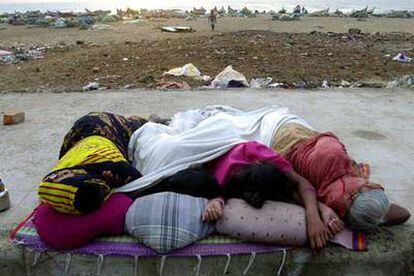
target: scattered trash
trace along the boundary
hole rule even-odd
[[[402,77],[399,82],[400,82],[401,87],[408,88],[412,88],[413,90],[414,86],[414,75],[407,75],[403,77]]]
[[[208,84],[212,81],[212,77],[208,75],[204,75],[203,74],[202,79],[204,82],[204,83],[208,83]]]
[[[324,80],[322,83],[322,88],[325,89],[330,88],[330,86],[328,82],[329,81]]]
[[[413,61],[414,60],[403,53],[400,53],[396,55],[393,59],[394,61],[398,61],[402,63],[409,63]]]
[[[97,82],[91,82],[89,83],[83,87],[83,90],[86,91],[98,90],[100,86],[101,85]]]
[[[404,76],[398,80],[389,81],[386,87],[387,88],[405,88],[414,89],[414,75],[406,75]]]
[[[268,86],[273,80],[271,77],[266,77],[268,78],[260,78],[252,79],[250,83],[250,88],[257,89],[263,88]]]
[[[351,83],[347,81],[343,80],[342,79],[340,85],[343,87],[350,87],[351,85]]]
[[[157,88],[160,89],[166,89],[177,90],[181,90],[190,89],[191,88],[189,84],[184,81],[180,82],[168,81],[161,81],[161,82],[157,84]]]
[[[387,89],[391,89],[399,87],[399,81],[396,80],[388,82],[387,86],[386,87]]]
[[[0,50],[0,62],[8,64],[13,64],[22,61],[34,59],[43,59],[47,47],[39,47],[35,45],[28,45],[21,43],[15,45],[10,47],[10,51],[8,51]]]
[[[126,58],[121,59],[124,61],[128,61],[130,59]]]
[[[273,88],[284,88],[286,85],[283,83],[277,82],[275,83],[269,84],[268,87]]]
[[[173,33],[180,32],[191,32],[193,31],[192,27],[186,26],[163,26],[162,28],[161,26],[161,31],[168,32],[175,32]]]
[[[233,69],[231,65],[228,65],[222,72],[218,74],[212,82],[211,85],[214,88],[219,88],[238,87],[248,87],[249,85],[244,75],[234,70]]]
[[[164,75],[182,76],[193,77],[199,77],[201,76],[201,72],[192,64],[190,63],[180,67],[174,68],[163,74]]]

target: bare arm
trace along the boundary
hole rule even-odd
[[[327,241],[331,235],[327,227],[323,223],[319,214],[317,198],[316,197],[316,192],[313,186],[304,178],[300,175],[295,172],[296,171],[292,171],[286,174],[287,178],[294,184],[296,185],[297,190],[304,205],[307,225],[307,230],[311,246],[314,249],[320,249],[325,246]]]

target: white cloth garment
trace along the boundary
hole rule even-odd
[[[136,180],[115,190],[119,192],[130,192],[145,189],[154,185],[161,180],[193,165],[206,163],[224,154],[236,145],[248,141],[256,141],[271,146],[273,135],[282,124],[289,122],[296,122],[310,127],[304,120],[297,116],[290,114],[288,108],[280,108],[276,106],[271,106],[245,112],[227,106],[208,106],[203,108],[181,112],[175,115],[170,126],[153,123],[147,123],[133,134],[129,143],[129,157],[133,164],[143,176]]]
[[[296,115],[290,114],[288,108],[281,108],[275,105],[261,108],[245,112],[228,106],[216,105],[202,108],[180,112],[174,115],[170,126],[180,132],[193,128],[202,121],[207,119],[214,120],[218,123],[225,121],[229,121],[233,123],[244,140],[256,141],[261,142],[270,147],[273,143],[272,138],[278,129],[283,125],[287,123],[299,123],[311,129],[314,129],[303,119]]]

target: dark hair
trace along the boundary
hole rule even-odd
[[[293,189],[285,175],[273,163],[267,162],[263,162],[247,165],[234,173],[226,184],[223,193],[226,198],[241,198],[251,205],[256,208],[260,208],[266,200],[281,201],[288,201],[292,199]]]
[[[81,213],[89,213],[97,209],[101,206],[105,199],[105,192],[102,190],[101,185],[89,183],[80,183],[74,199],[74,205],[75,209]]]
[[[213,198],[219,196],[220,189],[217,181],[213,175],[207,170],[200,166],[201,167],[191,167],[187,169],[180,171],[173,175],[163,180],[159,183],[148,189],[143,191],[140,196],[167,191],[190,195],[196,197]]]

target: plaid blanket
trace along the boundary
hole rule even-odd
[[[210,223],[204,222],[200,219],[207,204],[207,199],[194,197],[187,195],[170,192],[164,192],[149,195],[141,198],[135,201],[128,211],[125,220],[126,228],[127,232],[133,236],[138,237],[138,240],[158,252],[164,254],[177,249],[182,248],[194,242],[210,235],[214,230],[214,225]]]

